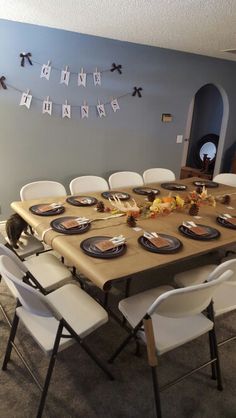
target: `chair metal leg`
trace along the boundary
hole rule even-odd
[[[113,363],[113,362],[115,359],[120,353],[123,349],[135,335],[134,336],[134,332],[131,332],[125,339],[123,342],[117,349],[111,357],[110,357],[108,361],[109,363]]]
[[[214,346],[214,342],[213,342],[211,333],[210,332],[208,333],[209,337],[210,354],[210,355],[212,361],[215,357]],[[211,363],[212,379],[215,380],[216,380],[216,371],[215,362],[214,362],[212,363]]]
[[[160,396],[159,385],[156,370],[156,366],[152,367],[151,368],[153,385],[154,397],[155,401],[156,413],[157,418],[161,418],[162,416],[161,407]]]
[[[81,347],[82,347],[86,352],[94,361],[100,368],[109,378],[110,380],[114,380],[114,377],[102,362],[90,349],[87,345],[82,339],[80,342]]]
[[[19,319],[16,313],[17,312],[15,312],[13,321],[10,333],[6,351],[2,367],[2,370],[6,370],[7,369],[7,365],[10,359],[11,353],[13,347],[14,339],[16,334],[17,328],[19,321]]]
[[[54,345],[51,356],[47,373],[44,384],[40,402],[37,414],[37,418],[41,418],[42,416],[43,411],[49,386],[53,370],[55,363],[59,345],[62,333],[63,328],[63,324],[62,320],[59,324],[55,340]]]
[[[223,390],[222,378],[221,373],[220,363],[218,349],[216,337],[215,332],[215,330],[214,327],[212,331],[210,331],[212,335],[212,343],[213,341],[214,352],[216,360],[215,364],[217,381],[217,389],[221,391]]]

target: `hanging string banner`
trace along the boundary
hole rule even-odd
[[[0,79],[0,87],[3,81],[6,88],[14,90],[20,93],[21,97],[19,105],[24,106],[28,109],[30,109],[33,100],[42,102],[42,114],[47,114],[51,116],[53,112],[53,107],[57,106],[61,107],[62,114],[62,118],[66,118],[71,119],[72,109],[80,109],[80,113],[81,119],[89,119],[90,108],[95,108],[98,117],[103,118],[107,116],[106,107],[109,105],[115,114],[120,108],[119,101],[125,97],[130,96],[135,96],[136,94],[140,97],[138,94],[142,87],[134,87],[132,92],[125,93],[115,98],[113,97],[108,101],[102,103],[98,98],[97,104],[93,104],[89,105],[85,100],[82,104],[70,105],[67,100],[63,104],[59,103],[55,103],[51,100],[49,96],[44,99],[32,96],[29,89],[23,91],[14,86],[7,83],[4,83],[5,78],[3,75]],[[135,94],[134,94],[135,89],[139,91]],[[1,81],[2,77],[4,80]]]
[[[120,74],[122,74],[122,65],[120,64],[112,63],[111,68],[102,70],[95,69],[95,71],[91,72],[86,72],[82,67],[80,72],[76,71],[68,71],[68,65],[65,66],[65,69],[61,69],[57,67],[51,66],[50,59],[47,64],[43,64],[36,61],[31,58],[32,54],[30,52],[26,53],[24,52],[20,54],[21,62],[21,66],[24,67],[25,65],[25,59],[31,65],[35,64],[40,66],[41,68],[40,78],[44,78],[48,81],[50,79],[51,71],[57,71],[61,73],[60,80],[60,84],[64,84],[68,86],[69,84],[71,74],[72,75],[77,75],[78,79],[78,86],[86,87],[87,77],[89,75],[93,76],[93,81],[95,86],[101,86],[102,74],[106,72],[113,72],[117,71]]]

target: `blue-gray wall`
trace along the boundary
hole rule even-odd
[[[135,86],[143,86],[143,95],[141,99],[128,96],[120,100],[121,110],[114,114],[107,108],[107,117],[100,120],[93,109],[88,120],[80,120],[78,108],[70,120],[60,119],[60,108],[55,109],[55,116],[41,115],[42,103],[34,100],[30,110],[18,106],[21,94],[11,89],[5,91],[0,88],[0,136],[1,140],[0,169],[0,203],[4,219],[9,213],[9,202],[19,199],[19,188],[26,183],[39,179],[51,179],[61,181],[68,188],[69,180],[75,176],[91,173],[107,177],[109,173],[118,170],[134,170],[142,173],[144,169],[154,166],[168,167],[179,175],[183,144],[176,144],[176,134],[184,134],[188,109],[191,99],[202,86],[209,83],[219,85],[225,90],[229,100],[230,111],[226,137],[225,150],[235,141],[236,82],[235,84],[236,63],[180,52],[117,41],[48,28],[0,20],[0,35],[1,73],[7,77],[7,82],[21,90],[29,88],[34,96],[43,98],[49,95],[55,103],[61,103],[67,98],[71,104],[79,104],[85,99],[91,104],[96,104],[97,100],[105,101],[130,91]],[[123,64],[123,74],[111,73],[104,73],[102,87],[93,87],[91,80],[87,89],[77,88],[75,75],[68,87],[59,84],[59,74],[53,71],[49,82],[39,78],[40,69],[39,65],[19,67],[19,52],[32,52],[34,60],[44,64],[50,59],[53,65],[60,68],[67,64],[73,72],[82,67],[88,71],[93,71],[96,66],[100,69],[109,68],[113,62]],[[172,113],[173,123],[161,123],[161,113]]]

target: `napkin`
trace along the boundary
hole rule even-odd
[[[61,207],[61,205],[57,203],[53,203],[46,205],[42,205],[37,208],[38,211],[42,213],[51,211],[52,210],[56,209]]]
[[[208,233],[207,229],[203,227],[197,225],[193,222],[189,222],[187,223],[183,222],[183,226],[187,228],[192,232],[197,235],[207,235]]]
[[[83,218],[78,218],[76,219],[69,219],[60,223],[65,229],[69,229],[77,227],[81,225],[83,225],[89,223],[89,219]]]
[[[150,241],[155,247],[160,248],[166,247],[170,245],[168,240],[164,238],[159,236],[155,233],[149,233],[145,232],[144,235],[144,237]]]
[[[113,237],[113,238],[100,241],[95,244],[96,248],[103,252],[110,250],[125,243],[125,237],[121,236],[117,237]]]

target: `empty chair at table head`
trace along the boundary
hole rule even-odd
[[[109,184],[111,189],[121,188],[124,187],[128,187],[143,186],[143,181],[142,177],[139,173],[135,172],[127,171],[123,171],[121,172],[117,172],[112,174],[109,178]]]
[[[145,184],[154,183],[158,183],[171,181],[175,181],[175,175],[171,170],[164,168],[151,168],[144,171],[143,176],[144,182]]]
[[[104,178],[97,176],[92,175],[89,175],[85,176],[80,176],[76,178],[75,178],[71,181],[69,186],[71,194],[83,193],[92,192],[96,192],[101,191],[101,192],[109,190],[109,187],[107,182]]]
[[[216,182],[230,186],[236,187],[236,174],[230,173],[223,173],[216,175],[213,180]]]
[[[30,183],[27,184],[22,187],[20,191],[20,197],[22,201],[41,198],[46,197],[64,196],[67,194],[66,191],[65,187],[60,183],[59,182],[43,180],[44,181],[38,181]]]

